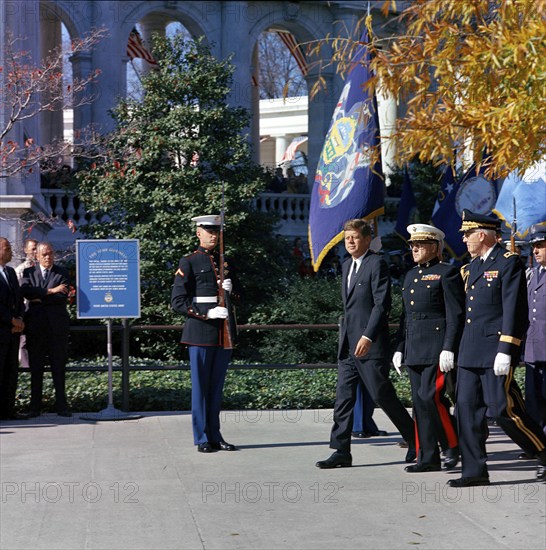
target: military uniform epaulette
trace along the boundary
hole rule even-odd
[[[506,258],[508,258],[512,256],[518,256],[518,254],[514,252],[508,251],[503,254],[503,256]]]

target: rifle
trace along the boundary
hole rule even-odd
[[[228,310],[228,318],[223,321],[222,328],[221,342],[224,349],[234,349],[237,339],[237,325],[233,307],[231,303],[231,294],[223,289],[223,284],[225,277],[224,241],[224,215],[225,211],[224,202],[224,186],[222,182],[222,202],[219,247],[219,262],[220,260],[219,273],[220,280],[219,289],[219,306],[224,307]]]

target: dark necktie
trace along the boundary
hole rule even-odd
[[[6,267],[0,266],[0,270],[2,277],[3,281],[7,284],[8,288],[12,289],[11,283],[10,283],[8,274],[5,268]]]
[[[48,283],[47,282],[49,275],[49,271],[48,269],[44,269],[43,274],[43,276],[44,282]]]
[[[538,271],[538,275],[537,282],[539,282],[541,281],[543,277],[545,272],[546,272],[546,268],[541,267]]]

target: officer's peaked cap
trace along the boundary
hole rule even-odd
[[[423,224],[412,224],[407,227],[407,230],[410,235],[409,242],[430,241],[431,240],[440,242],[444,239],[445,235],[441,230],[431,225]]]
[[[192,220],[196,225],[197,227],[201,227],[208,230],[219,231],[221,228],[221,219],[220,215],[204,215],[202,216],[193,217]]]
[[[531,226],[529,232],[530,238],[529,242],[532,243],[530,244],[546,240],[546,225],[542,224],[536,224]]]
[[[462,215],[462,224],[460,230],[462,233],[474,229],[489,229],[497,232],[500,231],[501,223],[500,219],[491,216],[475,213],[467,209],[464,209]]]

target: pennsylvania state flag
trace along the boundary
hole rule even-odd
[[[384,212],[384,188],[380,161],[372,168],[368,151],[372,147],[378,147],[380,142],[377,104],[375,96],[371,97],[363,86],[371,76],[369,69],[369,54],[366,47],[361,45],[352,61],[352,67],[334,112],[329,130],[326,136],[316,173],[311,198],[309,218],[309,245],[313,267],[316,272],[328,251],[343,239],[343,225],[348,219],[362,218],[371,219]],[[368,36],[366,31],[361,38],[361,44],[367,44]]]

